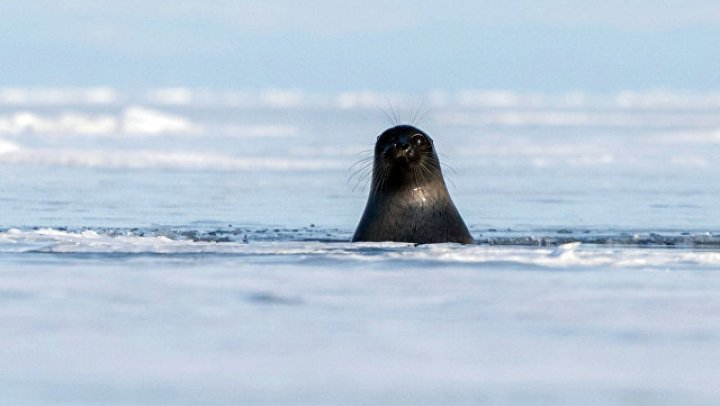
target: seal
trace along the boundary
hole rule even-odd
[[[445,183],[439,159],[430,136],[421,130],[411,125],[398,125],[383,132],[377,139],[374,150],[371,188],[364,213],[352,238],[351,242],[370,241],[384,241],[407,242],[419,244],[440,243],[453,243],[470,244],[474,241],[450,196]]]

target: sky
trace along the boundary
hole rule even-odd
[[[366,90],[419,92],[440,89],[510,89],[528,91],[600,91],[666,89],[717,91],[720,87],[720,3],[716,0],[574,0],[435,1],[389,0],[347,1],[313,0],[213,1],[97,0],[0,0],[0,86],[90,86],[105,85],[127,88],[178,86],[244,89],[275,87],[322,91]]]

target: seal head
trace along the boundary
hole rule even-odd
[[[418,128],[408,125],[400,125],[384,131],[378,138],[374,150],[372,185],[365,210],[351,241],[391,241],[423,244],[448,242],[468,244],[475,243],[463,220],[451,199],[444,180],[439,159],[430,136]]]

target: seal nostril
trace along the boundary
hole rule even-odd
[[[407,143],[400,143],[396,144],[398,149],[404,151],[408,149],[409,149],[410,145]]]

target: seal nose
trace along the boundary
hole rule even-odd
[[[402,159],[406,160],[412,157],[413,153],[410,144],[407,142],[402,141],[394,143],[393,154],[395,159]]]
[[[400,151],[407,151],[410,147],[409,143],[405,142],[399,142],[401,143],[396,143],[396,148]]]

